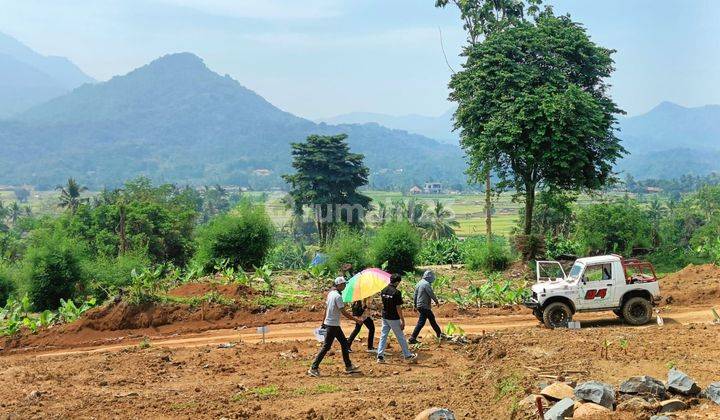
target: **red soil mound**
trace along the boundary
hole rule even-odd
[[[187,283],[169,291],[168,294],[174,297],[182,297],[186,298],[197,297],[201,297],[209,293],[216,292],[229,298],[247,297],[256,294],[256,291],[248,286],[240,285],[226,285],[204,282],[200,283]]]
[[[660,280],[661,294],[669,304],[677,304],[688,305],[715,302],[720,298],[720,267],[713,264],[706,264],[702,265],[690,265],[683,269],[675,273],[668,275]]]

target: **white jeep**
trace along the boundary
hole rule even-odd
[[[608,255],[577,259],[567,275],[558,261],[538,261],[536,269],[537,273],[537,283],[532,286],[532,296],[524,305],[531,308],[536,318],[550,328],[566,326],[576,312],[604,311],[611,310],[630,325],[641,325],[649,322],[652,316],[653,305],[661,299],[658,280],[652,264],[635,260],[628,260],[616,255]]]

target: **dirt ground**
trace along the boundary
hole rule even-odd
[[[356,375],[346,376],[337,346],[321,365],[321,378],[310,378],[305,374],[319,345],[311,334],[322,317],[321,311],[303,310],[274,315],[243,313],[212,321],[179,317],[176,322],[143,328],[100,331],[91,328],[88,320],[8,344],[0,357],[0,418],[164,418],[411,419],[422,410],[434,406],[450,408],[460,419],[491,419],[528,418],[519,401],[542,386],[557,379],[568,381],[601,380],[616,387],[629,376],[649,375],[665,381],[669,367],[674,366],[693,377],[703,387],[720,379],[720,326],[712,324],[711,307],[720,308],[720,298],[715,294],[720,286],[720,274],[706,267],[691,267],[662,281],[663,296],[673,296],[673,303],[662,305],[663,326],[628,327],[609,313],[586,314],[576,317],[584,327],[580,330],[547,330],[524,309],[484,309],[462,315],[448,306],[440,323],[455,322],[467,330],[470,344],[435,343],[426,329],[416,365],[400,361],[394,344],[388,365],[376,365],[373,356],[364,352],[362,342],[355,343],[352,359],[363,371]],[[720,418],[720,407],[704,400],[688,399],[691,408],[675,418]],[[270,324],[265,344],[252,326]],[[616,412],[604,418],[643,418],[627,412]],[[607,359],[601,355],[605,339],[611,342]],[[630,343],[626,352],[617,344],[623,339]]]

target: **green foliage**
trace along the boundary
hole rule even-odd
[[[36,310],[54,309],[59,306],[62,299],[72,298],[84,284],[84,273],[82,267],[86,252],[85,248],[75,240],[56,233],[38,232],[27,252],[23,260],[21,277],[22,289],[26,291]]]
[[[271,296],[275,294],[276,285],[275,280],[272,276],[273,272],[270,266],[266,265],[263,265],[259,267],[254,267],[255,271],[254,275],[254,279],[262,281],[265,287],[264,291],[267,296]]]
[[[91,298],[83,302],[82,306],[77,306],[72,299],[67,300],[61,299],[60,302],[60,306],[58,309],[58,317],[62,322],[69,323],[73,322],[81,317],[80,316],[96,305],[96,298]]]
[[[12,278],[11,269],[8,267],[0,264],[0,305],[5,305],[6,301],[14,292],[16,288],[15,284]]]
[[[511,305],[522,303],[529,296],[529,291],[526,284],[515,284],[508,280],[504,280],[500,274],[495,274],[490,276],[485,283],[478,285],[471,283],[468,290],[468,299],[474,302],[477,307]]]
[[[415,228],[406,221],[400,222],[390,222],[379,228],[376,234],[371,240],[370,246],[371,252],[371,260],[375,266],[381,266],[387,262],[387,271],[394,273],[402,273],[414,270],[417,259],[421,246],[421,239],[419,234]]]
[[[280,270],[301,269],[307,267],[309,262],[307,256],[307,251],[303,243],[298,243],[290,239],[284,239],[273,246],[266,257],[265,262],[267,264],[274,270]]]
[[[344,264],[351,264],[353,272],[359,272],[368,266],[368,242],[364,235],[358,230],[347,227],[340,228],[326,247],[326,253],[328,257],[326,264],[331,272],[340,272]]]
[[[650,220],[646,210],[634,201],[626,199],[619,201],[607,203],[592,204],[579,210],[576,223],[575,238],[583,245],[585,253],[594,254],[616,253],[630,255],[635,247],[647,247],[651,245],[649,240],[651,229]]]
[[[194,261],[203,266],[208,273],[216,265],[227,258],[229,265],[235,268],[248,270],[262,264],[272,244],[274,226],[265,211],[264,207],[244,202],[233,212],[219,216],[200,228],[197,237],[197,253]]]
[[[293,168],[297,171],[292,175],[283,175],[283,179],[290,185],[291,189],[289,193],[293,201],[292,208],[298,214],[302,214],[304,205],[313,208],[316,225],[321,242],[324,243],[332,237],[338,224],[343,222],[354,227],[361,224],[363,215],[369,208],[370,199],[356,190],[368,183],[369,170],[363,163],[364,155],[351,153],[346,140],[348,136],[344,134],[334,136],[309,136],[305,143],[292,143]]]
[[[537,194],[535,202],[535,209],[533,213],[532,232],[536,234],[551,237],[565,236],[569,235],[572,231],[574,220],[574,204],[579,196],[575,193],[566,191],[547,190]],[[521,207],[519,214],[518,224],[521,228],[525,223],[525,210]]]
[[[583,247],[581,243],[568,237],[562,236],[556,236],[548,235],[545,239],[546,257],[551,260],[554,260],[563,255],[574,256],[578,256],[583,251]]]
[[[511,185],[525,197],[526,211],[525,235],[531,234],[536,187],[540,185],[561,189],[596,189],[611,181],[613,164],[625,152],[614,132],[615,114],[622,112],[608,96],[607,80],[613,71],[612,51],[598,46],[591,41],[583,27],[566,16],[555,17],[549,8],[538,15],[534,22],[518,21],[513,26],[491,33],[484,42],[472,44],[465,50],[467,60],[462,71],[455,73],[450,82],[450,99],[459,104],[455,115],[456,125],[461,131],[461,143],[470,160],[470,173],[478,179],[490,168],[500,180],[500,187]]]
[[[458,264],[462,262],[461,247],[461,242],[457,237],[448,238],[433,240],[427,240],[423,241],[421,250],[418,256],[418,260],[419,264],[424,265]]]
[[[487,241],[483,238],[478,237],[466,240],[462,247],[462,251],[463,259],[466,265],[470,270],[501,271],[507,268],[511,262],[511,258],[506,244],[495,236],[489,247]]]
[[[108,257],[99,257],[94,260],[85,260],[83,263],[83,269],[89,281],[90,291],[97,299],[102,300],[115,295],[122,289],[130,285],[132,281],[132,273],[134,269],[137,273],[152,264],[148,256],[138,252],[131,252],[114,258]]]
[[[448,322],[445,329],[445,334],[449,336],[458,336],[463,337],[465,336],[465,332],[459,325],[455,324],[452,322]]]
[[[165,267],[159,266],[152,269],[144,268],[141,270],[133,270],[131,273],[131,282],[128,288],[128,301],[136,305],[149,302],[154,302],[160,300],[162,296],[171,286],[164,275]]]

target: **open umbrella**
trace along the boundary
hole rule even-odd
[[[390,282],[390,274],[379,269],[375,268],[370,268],[362,271],[351,278],[348,282],[346,287],[343,291],[342,296],[344,302],[349,302],[358,301],[369,297],[383,290]]]

